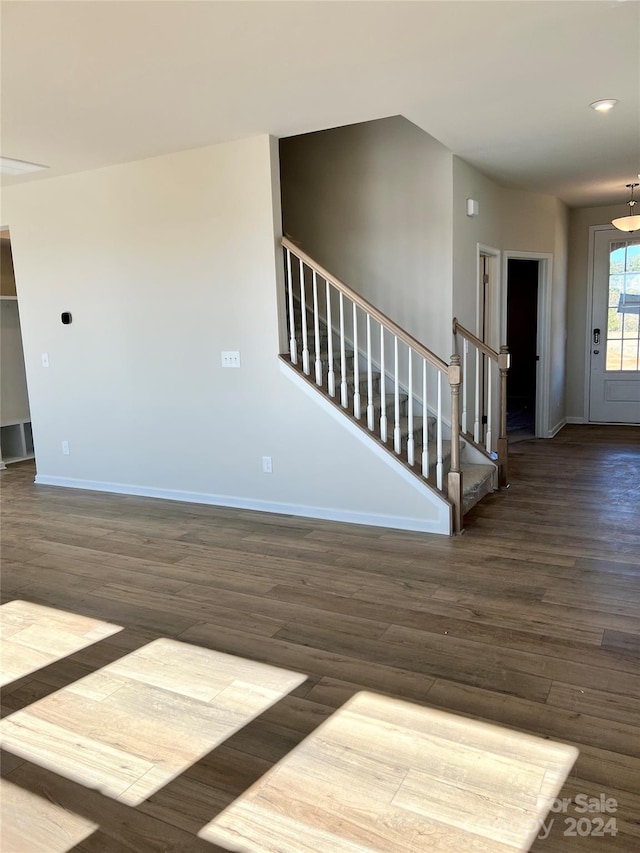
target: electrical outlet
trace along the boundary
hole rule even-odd
[[[221,351],[221,364],[223,368],[240,368],[240,352],[236,351]]]
[[[41,355],[41,359],[42,367],[44,368],[48,368],[49,366],[49,358],[48,353],[44,352]]]
[[[63,442],[62,440],[62,454],[66,456],[70,455],[69,441],[64,440]]]
[[[269,456],[262,456],[262,469],[264,473],[272,473],[272,458]]]

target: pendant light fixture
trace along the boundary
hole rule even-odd
[[[640,185],[637,183],[626,184],[626,188],[630,189],[629,214],[612,220],[612,224],[618,229],[625,232],[633,232],[640,229],[640,215],[634,215],[634,208],[637,202],[634,198],[634,189]]]

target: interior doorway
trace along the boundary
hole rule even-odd
[[[9,230],[5,228],[0,228],[0,432],[0,471],[11,463],[20,462],[34,457],[34,450],[22,338]]]
[[[511,357],[508,381],[507,406],[507,433],[510,440],[533,438],[536,434],[536,410],[539,355],[538,351],[538,314],[540,271],[538,259],[509,258],[507,262],[507,318],[506,341]]]

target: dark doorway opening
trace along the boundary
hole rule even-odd
[[[535,427],[537,378],[537,340],[539,260],[509,259],[507,265],[507,345],[512,358],[508,376],[507,405],[507,432],[510,440],[535,437]]]

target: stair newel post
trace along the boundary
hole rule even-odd
[[[321,350],[319,326],[320,326],[319,315],[317,274],[315,269],[312,271],[313,293],[314,327],[315,349],[315,381],[318,386],[322,386],[322,373]]]
[[[360,374],[359,361],[358,333],[357,316],[357,304],[353,302],[352,316],[353,328],[354,371],[354,392],[353,405],[354,417],[359,420],[361,416]]]
[[[467,393],[467,364],[469,348],[469,343],[467,339],[463,337],[463,354],[462,377],[462,403],[461,424],[462,432],[466,434],[468,432]]]
[[[398,456],[401,451],[400,407],[399,376],[399,361],[398,338],[396,334],[394,337],[394,429],[393,433],[394,439],[394,451]]]
[[[467,401],[468,397],[467,390],[468,385],[467,380],[467,368],[469,348],[469,342],[466,338],[462,336],[463,351],[462,360],[461,415],[460,421],[462,433],[465,434],[468,432],[468,422]],[[453,327],[454,345],[457,354],[458,351],[458,321],[456,317],[453,320]]]
[[[381,403],[380,426],[380,436],[382,441],[386,443],[387,439],[387,425],[386,402],[386,386],[385,363],[385,341],[384,326],[380,323],[380,364],[381,378],[380,395]]]
[[[407,460],[409,465],[413,466],[415,461],[414,431],[413,418],[413,351],[411,347],[408,347],[408,427],[407,450]]]
[[[341,384],[340,389],[341,405],[344,409],[348,407],[348,388],[346,374],[346,353],[345,330],[344,301],[344,295],[341,290],[339,293],[339,317],[340,351]]]
[[[477,444],[481,444],[481,416],[480,412],[481,396],[481,372],[482,354],[479,348],[474,345],[475,359],[475,381],[474,404],[474,425],[473,436],[474,440]]]
[[[328,392],[331,397],[335,397],[336,392],[335,387],[335,376],[334,363],[333,340],[332,316],[331,295],[331,290],[329,280],[326,280],[326,318],[327,322],[328,350],[327,354],[328,360],[327,376]]]
[[[290,250],[286,248],[287,266],[287,282],[288,294],[289,316],[290,350],[290,357],[293,364],[297,364],[297,344],[295,334],[295,328],[294,305],[292,279],[291,256]]]
[[[367,426],[370,431],[374,431],[373,384],[372,357],[371,326],[371,316],[367,312],[366,319],[367,355]]]
[[[302,350],[303,373],[308,376],[310,372],[310,362],[308,344],[308,335],[307,312],[305,285],[305,273],[303,261],[300,259],[299,274],[300,297],[301,309]]]
[[[451,356],[448,374],[451,396],[451,454],[450,469],[448,475],[448,496],[453,506],[453,533],[460,533],[462,528],[463,489],[462,474],[460,463],[460,392],[462,377],[461,360],[459,355],[455,354]]]
[[[485,447],[488,454],[493,453],[493,369],[494,365],[491,359],[487,357],[486,361],[487,367],[487,400],[486,421],[487,425],[485,439]]]
[[[497,444],[498,464],[498,483],[499,487],[504,487],[508,486],[508,449],[507,426],[507,381],[508,371],[510,364],[510,355],[507,345],[501,345],[498,362],[500,376],[499,400],[500,408],[500,427],[499,436]]]

